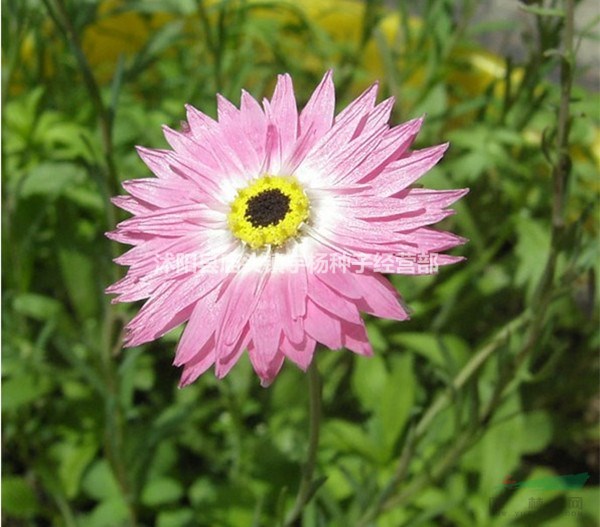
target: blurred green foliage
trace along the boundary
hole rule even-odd
[[[102,291],[123,272],[110,261],[120,251],[103,236],[122,216],[109,202],[124,180],[148,175],[133,146],[165,147],[161,124],[177,125],[186,101],[214,115],[216,91],[236,101],[243,86],[256,96],[269,95],[277,72],[291,72],[302,104],[326,68],[334,67],[340,107],[379,77],[383,93],[397,96],[396,121],[428,113],[419,146],[450,140],[452,147],[445,160],[422,181],[433,188],[471,187],[471,192],[444,226],[471,239],[462,250],[469,260],[432,276],[391,278],[413,310],[411,322],[367,321],[376,356],[368,360],[345,352],[321,351],[316,358],[323,378],[323,422],[317,472],[326,479],[305,509],[301,525],[453,526],[494,525],[594,526],[598,524],[598,210],[600,145],[598,96],[575,84],[570,108],[570,170],[561,239],[556,238],[551,222],[560,84],[549,80],[558,67],[565,20],[562,4],[550,2],[522,14],[532,23],[522,40],[523,58],[519,63],[486,52],[472,42],[484,28],[471,21],[479,2],[440,0],[423,1],[419,18],[409,16],[404,2],[302,1],[105,1],[21,0],[2,4],[3,317],[3,446],[2,521],[15,526],[45,525],[95,527],[154,525],[159,527],[277,525],[293,501],[306,451],[307,392],[305,376],[289,363],[269,390],[261,389],[246,358],[221,382],[208,373],[185,390],[177,390],[178,372],[171,365],[178,330],[156,343],[122,352],[119,332],[137,306],[112,306]],[[592,479],[580,490],[508,490],[502,485],[507,477],[518,480],[590,471]],[[545,276],[549,254],[556,262],[549,280]],[[572,497],[581,498],[582,509],[572,509]]]

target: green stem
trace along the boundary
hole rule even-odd
[[[293,508],[287,516],[284,525],[287,527],[291,527],[294,523],[301,515],[303,509],[313,496],[316,489],[313,479],[313,476],[316,465],[320,432],[321,410],[321,382],[315,358],[308,369],[309,399],[309,442],[307,460],[304,466],[302,476],[295,503]]]
[[[563,244],[564,230],[564,210],[566,198],[566,186],[571,164],[568,152],[569,142],[569,107],[573,78],[574,0],[565,0],[565,12],[564,47],[561,59],[561,96],[557,119],[557,136],[556,143],[557,159],[552,168],[553,182],[552,224],[551,245],[544,271],[536,289],[531,305],[536,309],[526,311],[509,323],[492,342],[483,348],[470,360],[456,377],[447,391],[435,401],[408,436],[396,471],[380,495],[376,505],[361,518],[358,525],[365,526],[375,519],[382,512],[402,505],[423,488],[432,482],[440,479],[456,462],[459,457],[467,450],[473,439],[489,422],[502,402],[504,395],[528,357],[536,348],[544,327],[546,316],[556,294],[555,279],[557,259]],[[398,494],[394,495],[398,485],[406,475],[415,446],[426,432],[437,415],[453,400],[455,393],[465,385],[496,350],[526,322],[530,323],[524,342],[518,352],[510,369],[501,376],[492,395],[479,416],[476,425],[460,435],[437,464],[434,474],[422,474]]]
[[[477,352],[459,372],[445,392],[435,400],[416,425],[409,433],[401,453],[396,471],[382,491],[373,508],[369,509],[358,523],[359,527],[367,525],[383,511],[388,508],[388,503],[402,480],[406,476],[415,447],[425,434],[438,414],[454,400],[458,391],[462,389],[474,376],[499,347],[503,344],[523,326],[531,318],[527,312],[513,320],[500,330],[492,341]],[[405,496],[406,491],[400,495]]]
[[[225,12],[226,6],[219,6],[218,11],[218,20],[216,29],[214,30],[205,4],[205,0],[199,0],[197,4],[198,8],[198,13],[205,33],[207,46],[213,58],[213,67],[215,86],[217,92],[221,93],[223,89],[222,64],[223,60],[223,43],[225,38],[224,34],[226,30],[225,21]]]
[[[120,186],[114,158],[112,132],[113,118],[112,112],[107,108],[102,99],[100,88],[81,45],[78,33],[72,23],[63,0],[53,0],[58,12],[57,15],[51,7],[49,0],[43,0],[50,15],[59,29],[64,35],[72,50],[82,74],[84,83],[95,107],[98,116],[105,160],[109,177],[108,186],[112,195],[118,194]]]
[[[435,466],[431,473],[427,471],[424,472],[407,486],[402,492],[395,496],[390,497],[383,505],[382,510],[385,511],[399,507],[405,504],[414,496],[428,486],[442,479],[447,472],[455,465],[457,461],[466,451],[471,446],[476,430],[468,429],[459,436],[444,454],[440,460],[436,460]]]
[[[551,226],[551,244],[545,267],[531,303],[535,308],[534,316],[524,343],[518,353],[511,368],[497,385],[484,413],[484,422],[491,418],[496,409],[502,401],[504,393],[528,357],[536,348],[545,328],[546,316],[558,289],[555,284],[556,264],[563,245],[565,228],[564,213],[566,198],[566,184],[570,173],[571,163],[569,152],[569,137],[570,119],[569,110],[573,80],[574,45],[574,0],[565,0],[565,22],[560,74],[561,92],[557,118],[556,143],[557,160],[552,167],[553,191]]]
[[[119,399],[119,375],[113,358],[114,342],[114,329],[118,319],[115,307],[106,300],[102,331],[101,350],[101,361],[106,384],[105,403],[105,413],[104,450],[128,507],[130,525],[137,526],[137,515],[135,501],[135,493],[130,482],[126,463],[123,456],[124,430],[124,419]],[[119,194],[120,183],[114,158],[113,135],[114,111],[104,104],[99,85],[82,48],[79,36],[66,7],[64,0],[43,0],[46,10],[69,45],[74,55],[82,75],[85,85],[95,109],[99,125],[107,177],[102,180],[103,186],[102,190],[107,196]],[[115,211],[107,199],[106,210],[106,220],[109,227],[115,226],[116,220]],[[116,244],[110,243],[113,259],[117,256]],[[113,281],[118,277],[115,265],[111,267]]]

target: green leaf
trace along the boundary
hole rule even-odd
[[[195,519],[194,511],[188,508],[186,508],[177,510],[160,512],[157,521],[157,527],[183,527],[197,525],[197,521]]]
[[[518,240],[516,245],[515,252],[519,260],[519,264],[515,276],[515,281],[517,285],[527,287],[528,296],[530,296],[540,279],[546,263],[548,252],[550,248],[550,232],[538,222],[530,218],[522,217],[517,223],[516,227]]]
[[[88,239],[89,235],[81,232],[85,226],[82,222],[77,223],[77,216],[73,206],[65,206],[60,216],[59,231],[56,238],[57,244],[56,250],[60,267],[63,285],[67,291],[72,305],[81,319],[94,317],[99,312],[100,287],[98,281],[97,265],[93,257],[96,244]]]
[[[51,390],[52,385],[49,379],[40,378],[29,373],[25,373],[15,376],[3,382],[2,391],[2,411],[15,411],[26,405],[32,404],[39,400]]]
[[[9,133],[5,133],[7,151],[12,152],[27,148],[28,139],[34,127],[40,101],[44,95],[45,87],[38,86],[25,93],[22,97],[16,98],[7,103],[6,108],[6,128]]]
[[[390,341],[395,344],[405,347],[423,357],[428,361],[443,369],[452,371],[457,370],[464,363],[470,352],[470,348],[466,342],[458,336],[449,334],[437,335],[425,333],[400,332],[395,334],[390,337]]]
[[[479,492],[487,495],[492,496],[502,491],[505,479],[514,472],[518,465],[523,451],[523,443],[527,441],[528,432],[524,427],[524,420],[521,411],[521,405],[518,395],[512,395],[497,411],[495,421],[490,424],[480,440],[464,458],[463,462],[468,469],[476,471],[479,476]]]
[[[19,518],[30,518],[36,515],[38,511],[38,501],[34,492],[30,485],[22,477],[9,477],[2,478],[2,497],[3,515]]]
[[[34,293],[21,293],[14,300],[13,306],[15,311],[23,315],[39,321],[45,321],[53,319],[61,313],[63,306],[59,301],[53,298]]]
[[[82,527],[119,527],[129,525],[127,521],[129,517],[129,513],[127,505],[124,499],[120,496],[115,496],[100,503],[82,523]]]
[[[553,428],[552,421],[549,414],[546,411],[540,410],[524,414],[524,428],[525,432],[522,443],[522,452],[529,454],[533,454],[544,450],[551,442],[553,435]]]
[[[405,354],[401,356],[395,356],[391,358],[390,372],[387,370],[383,358],[377,355],[355,366],[352,376],[352,387],[363,409],[373,414],[370,426],[370,430],[373,443],[378,445],[374,453],[378,458],[380,462],[388,461],[393,452],[393,448],[401,433],[414,403],[415,395],[415,380],[413,372],[413,355]]]
[[[388,350],[389,344],[387,338],[384,334],[382,330],[379,325],[379,321],[375,320],[368,320],[366,324],[369,339],[375,352],[380,352]]]
[[[149,481],[143,489],[141,499],[143,504],[151,507],[176,502],[183,496],[183,486],[175,479],[164,477]]]
[[[85,179],[85,173],[83,169],[71,163],[53,163],[47,162],[38,165],[31,169],[25,177],[20,192],[20,197],[27,198],[35,195],[39,195],[43,196],[49,200],[54,200],[64,193],[68,188],[81,184]]]
[[[101,195],[97,190],[83,186],[69,186],[61,193],[70,201],[83,209],[87,209],[94,212],[99,213],[103,211],[105,205]]]
[[[406,424],[408,418],[414,404],[416,388],[416,381],[413,371],[413,356],[409,354],[400,355],[392,358],[391,372],[384,386],[383,392],[376,409],[375,418],[379,421],[382,434],[381,440],[383,447],[382,452],[386,454],[382,459],[388,459],[392,455],[394,446]]]
[[[90,464],[98,450],[98,446],[95,437],[91,434],[85,434],[77,444],[67,443],[62,444],[61,458],[58,473],[67,497],[73,498],[78,494],[82,476],[86,468]]]
[[[120,495],[120,490],[117,482],[106,460],[102,459],[94,463],[84,476],[83,481],[83,488],[89,496],[100,501],[100,500],[112,498]]]
[[[191,486],[188,491],[188,496],[191,504],[197,507],[206,506],[206,504],[215,502],[217,498],[217,492],[214,484],[208,477],[200,477]]]
[[[325,423],[323,430],[323,444],[328,445],[336,452],[342,452],[357,453],[370,460],[376,461],[377,457],[376,449],[377,445],[366,435],[361,426],[338,419],[333,419]]]
[[[352,388],[364,410],[371,412],[375,410],[380,404],[382,392],[387,380],[388,375],[383,358],[377,355],[365,360],[355,363],[352,375]]]
[[[58,252],[59,261],[62,273],[62,277],[69,294],[71,301],[82,319],[92,317],[98,312],[98,300],[97,291],[95,286],[97,276],[91,258],[87,255],[82,253],[74,247],[68,246],[62,246]]]

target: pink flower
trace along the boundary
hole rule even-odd
[[[456,262],[463,258],[439,253],[465,242],[463,238],[428,227],[453,213],[446,208],[465,194],[466,190],[435,191],[410,186],[440,160],[448,144],[417,150],[408,150],[422,124],[421,117],[392,128],[388,123],[394,100],[390,98],[376,105],[377,85],[372,86],[334,118],[335,93],[331,73],[327,73],[299,114],[290,75],[280,75],[272,98],[261,105],[246,92],[242,92],[240,109],[219,95],[217,121],[187,105],[187,122],[181,133],[166,127],[164,132],[172,150],[137,149],[156,178],[135,179],[122,184],[130,195],[113,198],[116,205],[133,214],[108,235],[111,239],[135,246],[115,261],[130,268],[126,276],[106,290],[118,294],[114,302],[147,301],[127,327],[126,346],[136,346],[158,338],[177,326],[188,321],[177,348],[174,364],[183,368],[180,386],[188,385],[214,364],[218,378],[225,376],[246,349],[263,386],[270,384],[287,358],[304,370],[310,365],[317,342],[333,349],[346,348],[364,356],[373,354],[360,312],[403,321],[409,317],[396,290],[379,272],[434,273],[438,266]]]

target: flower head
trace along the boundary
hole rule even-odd
[[[465,194],[466,190],[435,191],[411,186],[442,158],[446,144],[418,150],[409,149],[423,121],[419,118],[394,127],[388,124],[394,99],[376,104],[377,85],[372,86],[334,118],[335,93],[331,74],[327,73],[299,114],[290,75],[280,75],[272,98],[261,105],[246,92],[242,92],[240,109],[219,95],[217,121],[187,105],[187,122],[180,132],[165,127],[164,132],[172,150],[139,149],[139,154],[157,178],[134,179],[123,184],[129,195],[114,198],[115,204],[133,214],[108,235],[111,239],[135,246],[115,261],[130,268],[125,277],[107,289],[119,303],[148,299],[127,327],[126,345],[134,346],[149,342],[187,321],[176,351],[175,365],[183,367],[181,385],[188,385],[214,364],[217,377],[225,376],[245,350],[264,386],[271,382],[287,358],[305,370],[311,362],[317,342],[333,349],[346,348],[364,356],[372,353],[360,312],[398,320],[409,318],[397,292],[380,273],[433,273],[438,267],[462,259],[440,253],[465,242],[463,238],[428,227],[452,213],[447,207]]]

